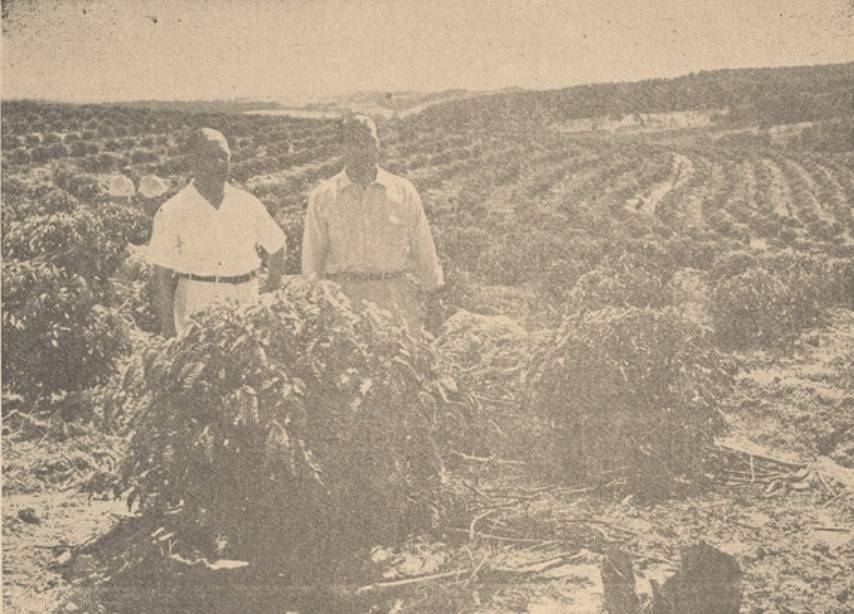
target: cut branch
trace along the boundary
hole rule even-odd
[[[380,582],[364,586],[356,590],[355,594],[357,595],[373,591],[412,585],[427,582],[453,578],[458,577],[470,571],[466,569],[458,569],[453,571],[408,578],[404,578],[399,580]]]
[[[462,453],[455,450],[451,450],[451,453],[465,460],[475,462],[514,465],[526,465],[525,461],[508,459],[501,459],[493,457],[482,457],[474,456]]]
[[[732,452],[746,456],[751,459],[751,465],[753,458],[758,459],[778,465],[789,467],[796,469],[802,469],[808,466],[808,463],[802,463],[787,461],[770,456],[766,454],[761,454],[754,451],[745,450],[730,443],[725,444],[718,442],[714,445],[722,451]]]

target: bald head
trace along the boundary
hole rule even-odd
[[[228,142],[222,132],[209,128],[200,128],[192,133],[188,141],[188,165],[196,183],[201,184],[214,190],[221,189],[228,177],[231,152]]]
[[[210,128],[204,127],[193,131],[188,140],[187,145],[188,152],[191,156],[198,151],[206,149],[214,146],[219,147],[230,153],[230,148],[227,139],[220,131]]]

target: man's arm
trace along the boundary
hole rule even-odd
[[[444,275],[438,257],[429,224],[423,209],[420,197],[413,187],[411,194],[416,221],[415,227],[412,233],[410,252],[415,261],[416,273],[418,277],[423,291],[432,292],[444,286]]]
[[[253,197],[252,201],[256,218],[256,241],[264,250],[267,254],[267,277],[261,289],[262,292],[269,292],[277,289],[285,269],[286,257],[287,237],[281,228],[269,213],[261,201]]]
[[[163,204],[154,216],[152,235],[146,253],[146,258],[152,266],[152,278],[154,294],[154,309],[157,314],[163,336],[169,338],[176,334],[174,310],[177,281],[176,270],[181,270],[182,245],[178,232],[180,223],[174,216],[175,199]]]
[[[306,277],[314,279],[323,277],[326,271],[326,259],[328,248],[328,236],[325,225],[320,213],[320,197],[316,189],[310,196],[304,226],[301,260],[301,266],[302,274]]]
[[[284,273],[286,258],[286,249],[283,247],[273,253],[269,254],[267,263],[268,271],[265,283],[261,291],[264,292],[270,292],[279,288],[281,279]]]
[[[154,308],[158,316],[161,329],[161,334],[168,339],[176,334],[174,314],[174,304],[175,292],[177,285],[177,277],[170,269],[154,264],[152,273],[154,289]]]
[[[429,224],[423,209],[420,197],[413,186],[411,193],[412,202],[416,218],[416,224],[412,234],[410,251],[415,261],[415,268],[420,285],[424,310],[424,327],[434,335],[438,334],[440,328],[443,322],[443,310],[441,302],[441,291],[445,284],[443,271],[439,261]]]

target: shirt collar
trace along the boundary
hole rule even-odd
[[[393,179],[392,175],[377,165],[377,171],[375,179],[368,185],[378,184],[384,187],[388,187]],[[337,182],[339,189],[343,190],[345,189],[354,183],[346,172],[346,168],[344,168],[335,178]]]
[[[192,197],[207,208],[217,211],[221,211],[227,200],[230,201],[229,195],[233,192],[234,188],[227,180],[224,185],[223,200],[218,209],[212,206],[203,195],[202,196],[195,185],[195,180],[191,179],[186,188],[191,192]]]

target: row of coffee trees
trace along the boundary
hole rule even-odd
[[[720,220],[705,229],[686,228],[681,200],[692,199],[711,221],[721,202],[734,214],[769,213],[767,164],[753,162],[759,183],[754,194],[728,193],[726,185],[742,190],[744,182],[722,181],[730,174],[737,178],[746,155],[718,148],[694,156],[694,174],[668,192],[652,216],[626,211],[623,202],[634,192],[643,196],[667,181],[674,153],[666,145],[587,139],[573,140],[545,134],[497,136],[472,130],[456,135],[425,131],[420,123],[401,123],[386,130],[390,167],[411,171],[423,194],[451,279],[476,292],[478,283],[535,288],[553,309],[551,323],[558,324],[567,293],[588,283],[602,262],[614,264],[626,253],[648,263],[632,273],[648,295],[645,301],[618,300],[641,307],[665,305],[673,272],[685,266],[708,270],[717,257],[745,246],[749,237],[727,231]],[[123,259],[127,242],[145,243],[150,220],[134,207],[111,206],[99,186],[99,176],[85,172],[73,155],[61,165],[20,165],[4,156],[4,165],[11,175],[4,188],[4,256],[8,263],[7,342],[23,349],[9,353],[8,388],[43,399],[70,388],[82,389],[105,378],[103,368],[124,345],[112,331],[120,322],[110,310],[120,306],[145,328],[153,329],[152,313],[146,308],[145,265]],[[164,177],[175,186],[181,179],[180,140],[193,125],[208,124],[223,128],[235,144],[236,173],[257,192],[290,235],[289,269],[297,273],[304,197],[315,182],[338,170],[330,150],[335,127],[329,122],[217,114],[192,114],[117,107],[80,107],[18,103],[4,106],[4,132],[15,151],[38,145],[88,143],[105,150],[147,148],[161,161],[156,169],[144,160],[123,170],[136,182],[144,171],[170,169]],[[815,320],[800,315],[817,284],[802,285],[795,299],[787,281],[796,277],[777,268],[752,273],[776,279],[761,286],[776,298],[750,304],[789,306],[783,331]],[[810,173],[827,177],[814,199],[834,197],[850,187],[838,174],[848,163],[838,156],[811,162]],[[809,266],[825,279],[836,295],[845,296],[845,247],[834,246],[837,262]],[[746,284],[728,279],[711,281],[731,284],[713,293],[721,329],[739,301],[725,298]],[[825,246],[801,240],[798,246],[816,262]],[[47,379],[62,364],[79,365],[81,371]],[[76,333],[82,329],[116,340],[99,342]],[[42,339],[43,353],[28,349],[32,339]],[[800,231],[800,217],[791,216],[786,225]],[[133,291],[122,295],[122,285],[108,282],[118,277]],[[768,326],[744,325],[761,337]],[[77,301],[73,304],[50,305],[50,300]],[[53,173],[47,183],[33,174]],[[427,156],[427,167],[416,165],[419,156]],[[455,307],[452,292],[446,306],[451,313]],[[44,371],[38,376],[26,376],[27,369]],[[611,292],[619,298],[623,289],[617,284]],[[721,331],[720,337],[745,338]],[[789,163],[785,177],[796,176]],[[801,192],[807,184],[798,174]]]

